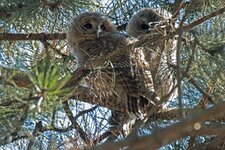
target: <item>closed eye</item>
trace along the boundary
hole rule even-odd
[[[142,25],[141,23],[141,28],[145,30],[149,29],[149,26],[147,24],[143,23]]]
[[[90,29],[94,26],[90,23],[87,23],[83,25],[86,29]]]

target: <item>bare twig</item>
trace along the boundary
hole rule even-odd
[[[195,88],[206,97],[207,97],[209,101],[213,104],[215,104],[215,103],[211,96],[199,86],[197,82],[192,76],[187,73],[182,69],[181,71],[183,76],[186,77],[191,84],[194,85]],[[176,68],[177,68],[177,66],[173,64],[169,64],[171,67]]]
[[[182,81],[181,64],[180,66],[181,62],[180,58],[181,51],[180,53],[182,44],[183,29],[183,25],[186,19],[186,18],[190,11],[193,4],[192,0],[191,3],[187,8],[185,11],[184,16],[182,18],[180,24],[179,22],[179,27],[177,31],[178,33],[177,48],[176,55],[177,69],[176,67],[177,71],[176,77],[177,79],[178,98],[180,113],[182,117],[185,117],[183,113],[183,109],[182,94],[181,79]]]
[[[182,0],[176,0],[175,3],[175,11],[172,17],[172,18],[176,18],[178,16],[179,12],[181,9],[182,8],[186,5],[184,4],[186,3],[182,2]]]
[[[76,121],[73,116],[73,114],[70,109],[69,106],[68,101],[64,101],[66,102],[63,102],[63,107],[66,113],[74,128],[77,129],[77,130],[80,135],[80,136],[84,142],[85,142],[88,146],[90,142],[88,136],[85,132]]]
[[[198,39],[197,36],[196,36],[194,31],[192,31],[193,34],[195,38],[194,39],[193,44],[192,42],[192,47],[190,57],[188,61],[187,66],[185,72],[186,73],[188,73],[191,67],[192,63],[194,59],[194,56],[196,49]]]
[[[192,150],[195,143],[195,136],[191,136],[189,140],[188,141],[188,148],[186,149],[191,150]]]
[[[177,68],[176,67],[177,71],[177,75],[176,73],[177,77],[176,75],[177,81],[178,97],[179,107],[181,116],[185,117],[183,115],[183,109],[182,96],[181,81],[182,78],[181,78],[180,57],[180,53],[182,41],[182,23],[180,27],[181,29],[179,31],[178,36],[177,49],[176,53],[177,52],[176,54]]]
[[[98,105],[95,106],[89,109],[84,110],[78,113],[74,118],[75,121],[81,116],[85,114],[93,111],[99,107]]]
[[[114,130],[109,130],[105,132],[94,140],[94,144],[97,144],[107,138],[113,135],[115,135],[119,134],[120,130],[116,129]]]
[[[33,137],[36,137],[38,136],[39,130],[43,129],[42,128],[42,122],[40,121],[38,122],[37,122],[34,130],[32,134]],[[30,142],[29,142],[27,150],[32,150],[33,148],[33,146],[35,142],[35,138],[34,139],[30,139]]]

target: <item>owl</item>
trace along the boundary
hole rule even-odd
[[[159,9],[144,8],[138,12],[134,15],[132,17],[129,21],[127,27],[127,33],[132,36],[140,40],[144,41],[143,47],[145,55],[145,59],[147,60],[150,65],[150,71],[151,71],[154,84],[154,88],[158,96],[161,97],[168,95],[167,100],[174,99],[177,95],[177,91],[170,92],[176,84],[176,79],[174,78],[173,71],[169,64],[172,63],[172,64],[176,63],[176,41],[173,36],[169,34],[173,29],[174,24],[170,19],[172,15],[167,11],[163,9],[157,8]]]
[[[144,109],[156,103],[158,99],[155,93],[151,73],[149,69],[150,66],[144,58],[144,54],[142,50],[133,48],[126,54],[111,58],[103,64],[93,69],[92,73],[86,77],[86,89],[84,93],[86,94],[88,88],[88,95],[93,99],[92,103],[99,104],[117,112],[126,112],[135,114],[142,113]],[[96,12],[84,12],[74,18],[70,25],[67,36],[68,44],[73,53],[76,55],[78,62],[78,67],[85,67],[85,64],[92,63],[95,59],[118,50],[125,50],[132,41],[125,35],[117,31],[112,22],[106,17]]]

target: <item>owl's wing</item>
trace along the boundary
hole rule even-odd
[[[128,112],[140,113],[140,110],[151,104],[156,104],[155,98],[156,98],[149,64],[145,61],[145,57],[143,52],[141,49],[133,48],[126,54],[110,58],[111,65],[108,65],[106,68],[102,63],[99,67],[101,76],[95,76],[96,74],[93,73],[94,76],[90,77],[88,82],[93,81],[89,88],[93,90],[93,95],[97,95],[96,102],[106,107],[110,108],[117,107],[113,110],[118,110],[121,103],[125,109],[126,108]],[[98,39],[94,40],[86,40],[82,43],[83,42],[79,43],[80,48],[85,50],[89,55],[89,60],[95,60],[96,57],[101,57],[114,52],[121,49],[121,51],[127,48],[130,42],[128,38],[124,35],[120,33],[114,33],[107,33],[102,37]],[[111,82],[113,83],[111,79],[106,79],[114,74],[115,76],[115,84],[113,92],[109,91]]]
[[[129,55],[125,55],[121,56],[116,59],[112,60],[113,66],[115,71],[117,75],[115,80],[117,85],[122,86],[125,91],[120,96],[126,98],[127,106],[128,114],[118,111],[112,111],[112,115],[109,120],[109,124],[113,127],[110,128],[111,130],[123,127],[123,133],[127,136],[132,129],[132,127],[135,122],[136,118],[131,114],[134,113],[139,119],[143,119],[151,106],[158,102],[157,96],[155,93],[154,88],[153,81],[149,65],[144,58],[144,54],[142,50],[136,48],[131,51]],[[119,133],[115,133],[112,135],[116,135]]]
[[[146,59],[149,63],[150,65],[151,71],[154,81],[154,85],[156,92],[160,97],[164,97],[167,96],[165,99],[170,100],[174,99],[177,95],[177,93],[176,88],[174,91],[174,88],[176,84],[176,80],[174,77],[174,71],[170,66],[169,64],[175,64],[176,62],[176,39],[171,37],[165,38],[164,38],[162,33],[166,33],[167,29],[159,29],[163,31],[165,32],[159,32],[156,28],[150,32],[146,35],[141,38],[146,38],[144,49],[145,51]]]
[[[158,100],[154,90],[153,80],[152,77],[149,64],[147,62],[144,57],[145,57],[143,51],[140,49],[134,48],[136,49],[131,50],[129,55],[123,55],[112,61],[114,67],[117,75],[116,78],[116,83],[121,86],[123,86],[126,91],[127,97],[128,112],[141,113],[145,110],[144,109],[155,104]]]

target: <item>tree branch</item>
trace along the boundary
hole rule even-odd
[[[69,106],[68,101],[64,101],[66,102],[63,102],[63,107],[68,117],[75,129],[77,129],[78,132],[84,142],[85,142],[88,146],[90,142],[89,141],[88,135],[83,130],[76,121],[73,116],[73,114],[70,109]]]
[[[201,144],[194,146],[196,147],[192,148],[197,150],[198,149],[203,149],[201,150],[206,149],[204,150],[209,149],[207,150],[214,149],[218,149],[216,150],[222,149],[220,150],[224,149],[224,145],[225,137],[214,137],[216,138],[212,138],[212,140],[207,142],[207,141]]]
[[[223,14],[225,11],[225,7],[222,8],[213,12],[206,16],[204,16],[201,18],[185,26],[183,26],[183,30],[186,31],[188,31],[193,28],[212,18],[220,14]]]
[[[65,40],[66,38],[66,33],[23,33],[25,34],[19,33],[0,33],[0,41],[4,40],[6,41],[10,41],[27,40],[38,40],[42,41],[43,39],[48,40]],[[188,31],[195,27],[212,18],[216,16],[225,12],[225,7],[222,8],[213,12],[208,15],[201,18],[185,26],[183,26],[183,30],[186,31]],[[118,29],[121,30],[120,28],[124,28],[125,25],[118,25]]]
[[[224,109],[225,105],[225,102],[219,102],[218,104],[212,107],[207,110],[187,116],[187,118],[173,125],[163,129],[156,130],[153,134],[146,136],[140,137],[136,135],[133,136],[123,141],[109,143],[98,146],[92,148],[92,150],[102,150],[110,147],[111,149],[112,150],[117,150],[124,147],[135,150],[140,149],[156,149],[162,146],[172,142],[175,140],[188,136],[203,135],[213,135],[224,136],[225,128],[225,126],[221,124],[221,126],[217,128],[201,124],[203,122],[213,117],[213,115],[216,116],[224,115],[225,111]],[[166,135],[171,135],[169,136],[164,136]],[[179,132],[176,131],[179,129]]]
[[[215,103],[211,96],[199,86],[196,80],[190,75],[185,71],[182,69],[181,71],[183,76],[185,76],[192,85],[194,85],[195,88],[206,97],[207,97],[209,101],[213,104],[215,104]],[[170,66],[176,69],[177,67],[177,66],[173,64],[169,64]]]
[[[41,40],[39,41],[48,40],[65,40],[66,38],[66,33],[23,33],[25,34],[21,33],[0,33],[0,41],[5,40],[11,41],[26,40]]]
[[[37,122],[34,130],[32,134],[33,137],[37,137],[39,132],[42,128],[42,122],[40,121],[38,122]],[[29,142],[27,150],[32,150],[33,148],[35,138],[30,139],[30,142]]]

